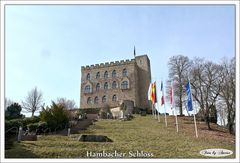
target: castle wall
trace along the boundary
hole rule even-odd
[[[134,101],[135,106],[136,104],[136,96],[137,98],[136,89],[136,81],[135,77],[137,73],[134,60],[129,61],[129,60],[126,61],[114,62],[97,65],[82,67],[81,88],[81,97],[80,107],[83,108],[100,108],[105,106],[106,104],[110,106],[110,107],[114,107],[119,106],[121,100],[130,100]],[[128,89],[121,89],[121,85],[122,81],[128,81],[129,87]],[[86,85],[91,85],[92,87],[92,92],[90,93],[84,93],[84,89]],[[124,68],[125,70],[126,68],[128,75],[124,78],[122,74]],[[117,85],[117,88],[113,89],[112,86],[113,81],[116,81]],[[102,96],[106,96],[107,101],[104,104],[102,101]],[[92,103],[88,104],[87,105],[87,101],[90,96],[92,99]],[[104,90],[104,83],[107,82],[108,84],[108,89]],[[100,87],[99,91],[96,91],[96,86],[98,82],[100,85]],[[97,96],[99,100],[98,104],[94,103],[95,96],[96,98]],[[112,77],[112,74],[113,70],[116,70],[116,77]],[[106,70],[108,73],[108,78],[104,78],[104,74]],[[96,80],[96,75],[99,71],[100,73],[100,78]],[[113,95],[116,95],[117,99],[116,101],[112,101]],[[90,75],[90,80],[87,80],[87,76],[88,72]]]
[[[139,102],[139,106],[142,108],[150,108],[148,99],[147,95],[149,86],[151,81],[151,76],[150,61],[147,56],[148,55],[144,55],[142,56],[136,56],[135,58],[138,70],[138,77],[139,85],[138,83],[139,90],[138,88]]]
[[[110,107],[115,107],[119,106],[121,100],[131,100],[134,102],[134,106],[137,107],[146,108],[147,106],[146,100],[148,88],[150,82],[149,77],[151,78],[150,69],[150,63],[147,56],[139,56],[134,59],[130,60],[123,60],[114,62],[110,62],[81,67],[81,71],[80,102],[80,108],[101,108],[107,105]],[[129,85],[129,89],[121,89],[121,85],[122,81],[128,81]],[[86,85],[90,85],[92,91],[86,94],[84,88],[85,90]],[[128,74],[125,78],[123,75],[123,69],[126,69]],[[112,88],[113,81],[116,81],[117,85],[117,88]],[[104,104],[102,101],[103,96],[106,96],[107,101]],[[104,89],[104,84],[106,81],[108,84],[108,89]],[[100,83],[100,87],[99,91],[96,90],[97,83]],[[118,99],[114,102],[112,98],[115,94]],[[113,70],[117,71],[116,72],[116,77],[112,77]],[[105,71],[109,72],[108,73],[108,78],[104,78]],[[96,74],[100,71],[100,78],[96,79]],[[91,97],[92,101],[91,103],[87,103],[89,97]],[[98,103],[94,102],[95,97],[98,97]],[[90,74],[90,80],[87,79],[87,74]],[[141,66],[141,68],[138,67]]]

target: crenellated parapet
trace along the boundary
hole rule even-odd
[[[135,63],[135,59],[130,59],[132,60],[126,59],[128,60],[123,60],[112,62],[107,62],[98,64],[92,65],[81,66],[81,68],[82,70],[91,69],[105,68],[108,67],[116,66],[128,64]]]

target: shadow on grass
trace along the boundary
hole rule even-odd
[[[5,157],[6,159],[17,158],[38,158],[40,157],[35,154],[31,152],[33,151],[27,150],[25,146],[16,142],[15,141],[14,147],[12,149],[6,150],[5,151]]]

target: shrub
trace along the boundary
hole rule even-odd
[[[30,117],[22,119],[22,121],[23,129],[26,130],[27,129],[27,125],[32,123],[36,123],[40,121],[40,117],[34,116],[35,117]]]
[[[44,130],[48,128],[48,126],[46,122],[41,122],[41,121],[37,123],[32,123],[27,125],[27,128],[29,132],[34,132],[38,129],[43,131]]]
[[[12,119],[21,118],[23,115],[21,113],[22,108],[21,105],[18,104],[18,103],[14,103],[9,106],[7,108],[5,112],[5,118],[8,120]]]
[[[40,117],[41,121],[46,122],[49,128],[51,128],[51,130],[55,130],[56,128],[61,129],[67,126],[69,121],[67,112],[62,105],[57,105],[53,102],[52,101],[52,106],[50,108],[48,107],[41,112],[40,113]]]
[[[22,126],[22,119],[14,119],[12,120],[5,120],[5,131],[6,131],[14,127],[20,128],[18,127]]]
[[[80,107],[79,112],[81,114],[85,114],[83,113],[90,114],[98,114],[100,110],[100,108],[89,108],[81,109]]]
[[[44,130],[48,128],[48,126],[46,122],[44,122],[40,121],[39,123],[38,121],[38,128]]]
[[[29,125],[28,123],[27,128],[29,132],[35,132],[38,127],[38,123],[32,123],[30,124]]]

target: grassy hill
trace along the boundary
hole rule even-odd
[[[159,122],[150,115],[144,117],[138,115],[134,115],[134,119],[130,121],[108,120],[100,120],[83,132],[85,134],[99,134],[108,136],[113,142],[102,143],[98,142],[81,142],[77,141],[78,133],[70,136],[71,137],[51,135],[38,137],[38,141],[26,141],[18,143],[15,143],[13,148],[9,150],[6,150],[6,158],[29,158],[33,157],[44,158],[87,158],[87,151],[98,152],[103,152],[101,151],[109,152],[128,153],[124,158],[135,156],[139,158],[144,157],[149,154],[153,157],[150,158],[207,158],[199,154],[200,150],[211,148],[222,148],[232,150],[234,154],[226,158],[235,158],[235,137],[229,134],[226,129],[220,127],[211,123],[213,130],[209,131],[203,122],[197,122],[198,128],[199,138],[195,138],[194,125],[191,117],[179,117],[179,133],[176,132],[175,124],[175,117],[171,116],[167,118],[169,127],[165,128],[164,117],[160,117],[161,122]],[[129,155],[130,151],[133,155]],[[146,154],[138,154],[142,152]]]

